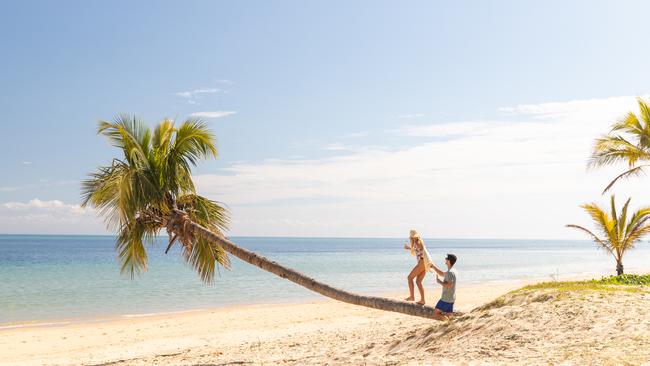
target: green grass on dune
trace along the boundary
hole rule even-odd
[[[560,299],[575,292],[588,293],[596,292],[601,294],[618,292],[635,293],[646,293],[650,292],[650,274],[646,275],[625,275],[604,277],[598,280],[594,279],[585,281],[565,281],[543,282],[523,287],[501,296],[491,302],[487,303],[476,308],[472,311],[481,311],[483,312],[513,304],[521,304],[522,298],[526,303],[537,302],[543,302]],[[469,319],[466,317],[462,317],[458,320],[463,321]]]
[[[527,286],[515,291],[522,291],[542,289],[553,289],[561,291],[595,290],[600,291],[627,291],[634,292],[641,290],[639,286],[650,286],[650,274],[646,275],[622,274],[624,275],[604,277],[598,280],[595,279],[584,281],[543,282]]]
[[[591,280],[596,282],[605,284],[628,285],[646,286],[650,285],[650,274],[645,275],[623,274],[624,275],[604,277],[599,280]]]

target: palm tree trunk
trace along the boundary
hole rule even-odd
[[[172,210],[173,220],[184,221],[188,228],[195,234],[217,243],[227,252],[244,261],[274,274],[327,297],[340,301],[356,305],[364,306],[376,309],[401,313],[413,316],[417,316],[434,319],[441,319],[435,315],[434,307],[424,306],[404,301],[378,297],[357,295],[322,283],[299,272],[281,265],[264,257],[240,247],[228,240],[200,225],[190,220],[185,212],[178,210]]]
[[[616,269],[617,275],[621,275],[624,274],[624,270],[623,266],[622,261],[617,261]]]

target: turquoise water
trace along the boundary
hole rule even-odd
[[[300,287],[233,258],[231,270],[221,269],[213,285],[204,285],[196,274],[183,262],[178,251],[164,255],[165,237],[149,250],[149,271],[133,280],[120,275],[113,246],[115,238],[108,236],[28,236],[0,235],[0,324],[20,322],[122,315],[132,315],[207,308],[237,304],[290,302],[321,297]],[[366,294],[392,293],[406,290],[405,277],[414,264],[414,259],[402,248],[404,239],[272,238],[239,237],[231,239],[240,245],[337,287]],[[430,239],[425,241],[435,262],[440,266],[446,252],[455,253],[459,259],[457,266],[459,285],[539,278],[550,279],[551,273],[563,277],[610,274],[614,269],[614,263],[610,256],[587,241],[499,240],[457,240]],[[650,269],[650,244],[645,242],[627,254],[624,262],[626,271],[641,271]],[[428,289],[438,291],[433,276],[428,275],[424,282]]]

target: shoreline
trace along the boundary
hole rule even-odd
[[[30,328],[45,328],[78,324],[92,324],[109,322],[127,319],[150,318],[178,315],[190,313],[201,313],[232,309],[253,308],[263,306],[271,306],[315,304],[328,301],[336,301],[317,294],[313,294],[313,297],[293,298],[285,300],[263,300],[252,303],[236,303],[220,305],[209,307],[182,309],[171,309],[154,312],[133,313],[125,314],[99,314],[95,315],[64,318],[56,318],[36,319],[0,322],[0,335],[4,330]],[[596,279],[612,274],[606,274],[594,275],[581,274],[561,276],[555,278],[551,275],[535,277],[497,281],[473,282],[468,283],[462,288],[473,289],[488,286],[514,285],[518,284],[522,287],[533,283],[555,281],[576,281]],[[406,285],[402,292],[393,291],[376,294],[361,293],[364,295],[393,298],[401,298],[403,292],[408,292]],[[627,274],[635,274],[650,273],[650,268],[645,271],[632,271]],[[430,297],[431,287],[425,287],[425,291]],[[433,291],[440,291],[439,285]]]
[[[329,301],[336,301],[315,293],[313,297],[297,298],[287,299],[286,301],[278,300],[263,300],[253,303],[239,303],[220,305],[209,307],[182,309],[172,309],[155,312],[132,313],[126,314],[99,314],[91,316],[84,316],[64,318],[53,318],[24,320],[5,322],[0,323],[0,335],[3,330],[9,329],[55,327],[60,325],[100,323],[126,319],[148,318],[189,313],[198,313],[249,307],[293,305],[314,304]],[[478,288],[484,286],[499,285],[508,285],[521,283],[523,287],[528,284],[550,279],[546,277],[537,277],[539,278],[479,282],[467,284],[464,288]],[[409,291],[405,285],[402,292],[393,291],[376,294],[371,294],[363,293],[363,295],[393,298],[398,298]],[[431,291],[431,287],[425,287],[425,291],[428,295]],[[584,279],[581,277],[571,277],[572,280]],[[440,289],[434,287],[435,291],[440,291]]]

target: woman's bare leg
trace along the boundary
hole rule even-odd
[[[414,285],[413,280],[418,277],[419,274],[424,271],[424,267],[423,260],[420,260],[407,277],[409,290],[409,296],[404,300],[409,301],[413,301],[414,299]]]
[[[422,272],[418,274],[416,278],[416,282],[420,295],[420,299],[421,300],[416,303],[423,305],[425,304],[425,300],[424,289],[422,283],[423,280],[426,275],[426,270],[423,270]],[[422,263],[422,267],[424,268],[424,266]]]

